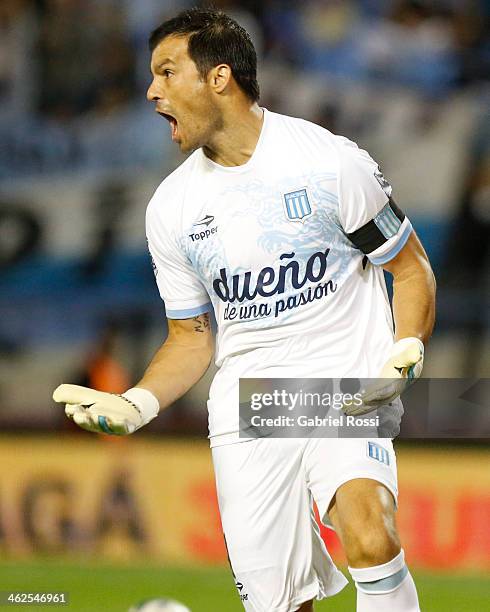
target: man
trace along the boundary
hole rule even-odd
[[[358,611],[418,611],[416,588],[406,566],[395,523],[397,487],[395,457],[390,439],[242,439],[238,433],[238,381],[240,377],[395,377],[402,384],[379,391],[376,405],[385,404],[400,393],[408,377],[420,375],[424,344],[431,334],[434,318],[434,280],[427,258],[407,219],[391,199],[391,189],[368,154],[353,143],[308,122],[275,114],[257,106],[256,55],[247,33],[225,14],[194,8],[162,24],[150,37],[152,82],[147,93],[159,113],[169,121],[172,139],[185,152],[194,152],[159,186],[147,210],[147,234],[158,285],[169,321],[169,336],[136,387],[119,396],[63,384],[55,391],[54,400],[66,403],[66,414],[86,430],[118,434],[133,433],[187,391],[205,373],[214,352],[208,311],[213,307],[218,324],[216,358],[219,369],[209,392],[209,428],[221,516],[232,568],[245,609],[254,612],[312,611],[313,601],[337,593],[347,582],[329,558],[313,516],[312,505],[315,500],[323,521],[333,525],[342,543],[358,590]],[[394,276],[394,324],[387,298],[382,267]],[[296,308],[287,308],[291,297],[309,292],[311,299],[298,300]]]

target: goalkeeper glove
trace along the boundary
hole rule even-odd
[[[372,385],[361,391],[362,404],[358,405],[352,404],[343,406],[344,413],[350,416],[363,415],[389,403],[397,397],[422,374],[424,354],[424,344],[417,338],[409,337],[400,340],[393,345],[388,359],[384,365],[379,376]]]
[[[65,411],[66,415],[82,428],[88,431],[118,435],[130,434],[147,424],[158,415],[159,409],[158,399],[149,391],[141,388],[133,388],[120,395],[103,392],[77,385],[67,384],[62,384],[54,391],[53,396],[54,401],[66,404]]]

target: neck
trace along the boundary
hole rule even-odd
[[[203,149],[206,156],[216,163],[225,166],[237,166],[245,164],[253,154],[260,136],[263,123],[263,112],[256,102],[251,105],[245,104],[233,112],[224,116],[221,128],[214,134],[212,139]]]

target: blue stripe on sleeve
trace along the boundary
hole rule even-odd
[[[382,255],[378,257],[372,257],[368,255],[371,262],[375,265],[381,265],[388,262],[394,258],[402,249],[405,245],[409,237],[413,230],[412,224],[408,221],[407,225],[400,236],[391,249]]]
[[[187,309],[177,310],[166,309],[166,314],[167,318],[174,319],[184,319],[194,317],[209,311],[212,310],[212,306],[211,302],[206,303],[206,304],[192,308]]]

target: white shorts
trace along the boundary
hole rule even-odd
[[[353,478],[370,478],[383,483],[397,499],[396,460],[391,439],[257,439],[241,443],[214,447],[212,451],[222,523],[230,561],[239,594],[247,612],[294,612],[306,601],[323,598],[336,594],[348,583],[333,563],[321,538],[312,507],[315,500],[322,521],[326,523],[326,511],[338,487]]]

